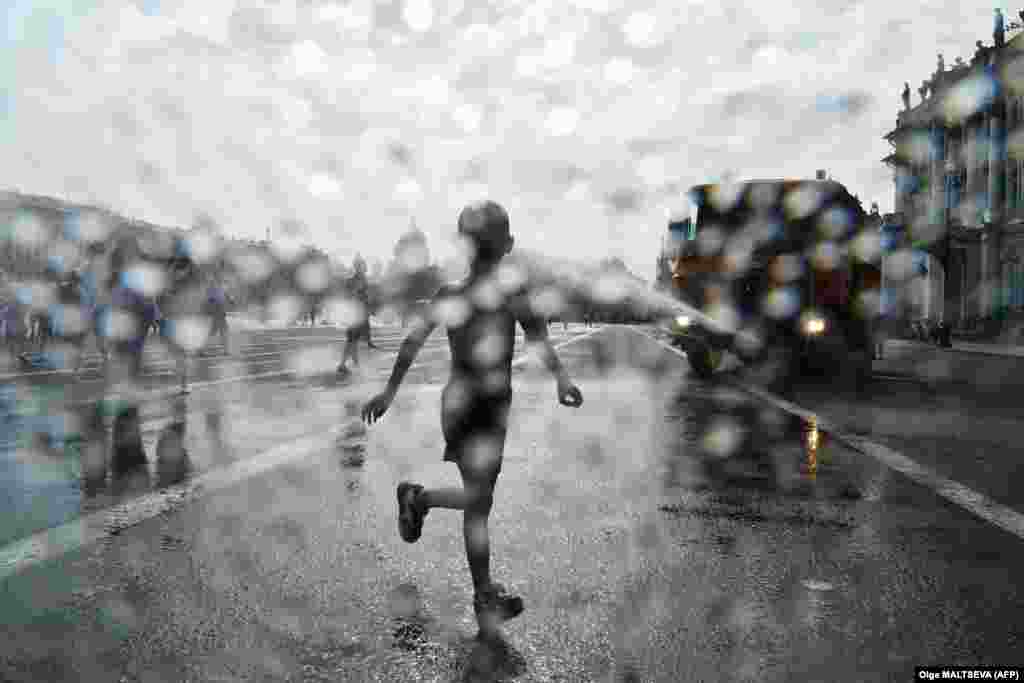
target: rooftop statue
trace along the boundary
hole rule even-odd
[[[972,64],[976,64],[983,61],[987,57],[988,49],[979,39],[976,43],[976,51],[972,60]]]
[[[937,58],[937,73],[941,74],[945,72],[945,64],[943,55],[940,51]]]
[[[918,88],[918,92],[921,98],[922,104],[927,98],[929,88],[929,84],[927,81],[923,81],[921,86]]]
[[[905,111],[910,109],[910,99],[911,95],[909,83],[905,81],[904,88],[902,94],[902,99],[904,106]]]

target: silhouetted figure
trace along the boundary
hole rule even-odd
[[[502,292],[496,281],[497,267],[513,245],[508,215],[502,206],[490,201],[467,206],[458,217],[458,232],[475,246],[469,276],[461,283],[443,287],[434,298],[429,314],[404,340],[385,391],[372,399],[362,410],[365,421],[374,423],[387,412],[401,383],[420,349],[439,324],[446,324],[451,355],[452,376],[442,395],[442,429],[446,443],[444,460],[458,465],[463,483],[463,489],[425,489],[420,485],[402,481],[397,487],[401,538],[410,543],[419,539],[426,514],[435,507],[464,511],[464,540],[475,593],[474,605],[482,638],[494,637],[500,622],[517,616],[523,609],[522,599],[509,593],[491,578],[488,524],[496,482],[500,472],[512,394],[511,369],[517,321],[523,328],[528,341],[540,344],[546,367],[557,377],[557,397],[563,405],[577,407],[583,403],[580,390],[570,381],[549,341],[544,316],[531,309],[527,288]],[[441,320],[438,316],[445,302],[461,302],[470,308],[459,320]],[[483,295],[497,287],[502,296],[495,299]]]
[[[909,110],[911,105],[910,106],[910,101],[911,95],[909,83],[905,81],[904,88],[902,95],[902,99],[905,110]]]
[[[76,380],[79,376],[84,362],[84,353],[89,337],[94,338],[96,347],[101,356],[104,374],[108,371],[109,354],[102,325],[109,279],[106,260],[104,253],[105,247],[101,242],[89,245],[85,264],[81,272],[79,284],[80,303],[85,331],[78,351],[74,369]]]
[[[207,293],[202,284],[201,275],[197,266],[189,254],[189,245],[183,240],[179,240],[174,256],[167,262],[167,285],[160,303],[160,309],[163,316],[161,333],[169,347],[174,351],[180,383],[180,390],[182,394],[189,392],[188,381],[189,355],[195,349],[185,346],[188,342],[181,330],[176,329],[178,324],[186,318],[202,314],[207,304]]]
[[[82,427],[82,440],[79,447],[80,466],[82,475],[83,491],[87,497],[94,495],[105,487],[108,471],[107,435],[104,420],[103,403],[99,401],[82,407],[80,415]]]
[[[211,276],[207,290],[207,296],[205,308],[205,313],[210,317],[211,327],[208,343],[215,338],[219,338],[223,346],[224,355],[231,355],[230,334],[227,318],[228,306],[234,303],[224,285],[219,273]]]
[[[364,337],[370,349],[378,348],[371,340],[370,317],[369,306],[370,302],[368,281],[366,277],[366,265],[361,257],[357,257],[354,262],[354,274],[350,279],[348,285],[350,297],[360,305],[359,320],[352,322],[346,332],[346,337],[341,362],[338,368],[338,373],[345,376],[348,372],[347,362],[350,358],[355,366],[359,367],[358,344]]]
[[[923,81],[921,87],[919,87],[918,91],[922,104],[926,100],[928,95],[929,85],[927,81]]]
[[[133,237],[122,241],[115,249],[111,256],[110,269],[111,273],[109,285],[110,297],[110,305],[107,311],[110,329],[104,331],[117,335],[111,343],[111,349],[117,362],[115,369],[122,370],[122,365],[127,364],[125,369],[132,380],[139,380],[143,369],[143,357],[148,329],[152,322],[151,315],[155,314],[154,310],[147,307],[145,298],[140,291],[140,284],[133,281],[131,269],[138,261],[140,257],[139,247]],[[131,320],[130,329],[114,329],[115,324],[120,325],[119,320]],[[126,379],[122,375],[116,381]]]
[[[164,429],[156,447],[156,457],[157,485],[162,488],[178,484],[184,481],[190,470],[190,462],[185,446],[186,426],[184,420],[175,422]]]
[[[942,53],[938,53],[937,58],[937,74],[943,74],[945,71],[945,67],[944,58]]]
[[[119,477],[146,466],[147,461],[142,441],[138,406],[128,405],[120,410],[113,423],[113,435],[111,469],[114,476]]]

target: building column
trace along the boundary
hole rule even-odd
[[[1002,102],[998,102],[993,105],[989,120],[989,153],[988,204],[991,214],[991,224],[996,225],[1002,222],[1002,217],[1005,212],[1005,175],[1006,143],[1002,107]]]
[[[968,119],[964,124],[965,137],[964,148],[965,165],[967,172],[966,183],[963,189],[963,196],[961,212],[962,221],[965,226],[974,226],[977,221],[977,208],[975,197],[977,192],[979,169],[979,128],[975,119]]]
[[[989,164],[988,205],[990,209],[990,224],[985,228],[986,234],[981,251],[985,255],[981,272],[981,288],[984,315],[990,314],[994,309],[994,297],[1001,275],[999,252],[1000,237],[1005,219],[1005,204],[1007,144],[1004,113],[1005,101],[1001,97],[993,103],[989,120]]]
[[[928,221],[930,231],[938,228],[938,233],[933,233],[940,241],[935,245],[941,254],[944,250],[949,227],[946,209],[945,156],[945,128],[936,120],[931,127],[931,153],[930,175],[931,191]],[[947,313],[953,310],[938,289],[946,283],[941,280],[948,278],[949,264],[943,262],[942,269],[945,277],[930,274],[935,270],[930,268],[928,292],[929,290],[929,300],[926,306],[928,316],[938,316],[945,321]],[[948,260],[943,253],[942,261]],[[934,290],[935,296],[930,295]]]
[[[931,138],[930,188],[929,216],[928,224],[933,225],[945,225],[945,131],[944,127],[937,122],[933,122],[930,130]]]

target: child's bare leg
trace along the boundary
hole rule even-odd
[[[464,540],[468,562],[475,592],[480,593],[491,585],[489,534],[488,522],[493,503],[494,480],[489,477],[480,477],[480,474],[467,472],[465,467],[459,467],[462,469],[466,495],[464,511]]]
[[[481,476],[460,463],[464,484],[464,489],[449,488],[420,491],[417,502],[424,512],[436,508],[463,510],[464,537],[467,557],[475,591],[479,592],[491,584],[488,518],[493,504],[494,477]]]
[[[457,488],[444,488],[440,489],[426,490],[422,491],[419,497],[419,501],[424,509],[438,508],[460,510],[464,510],[466,506],[468,495],[465,489]]]

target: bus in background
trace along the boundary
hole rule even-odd
[[[695,220],[669,224],[674,246],[670,260],[673,293],[681,301],[724,324],[717,330],[691,316],[680,315],[670,322],[669,329],[674,345],[685,351],[693,372],[705,379],[719,369],[724,353],[730,352],[746,363],[770,360],[779,363],[781,390],[788,393],[793,379],[812,366],[834,373],[850,367],[860,389],[870,375],[881,278],[877,230],[871,230],[860,202],[840,183],[820,178],[816,180],[755,180],[732,184],[703,184],[690,189],[690,198],[697,210]]]

